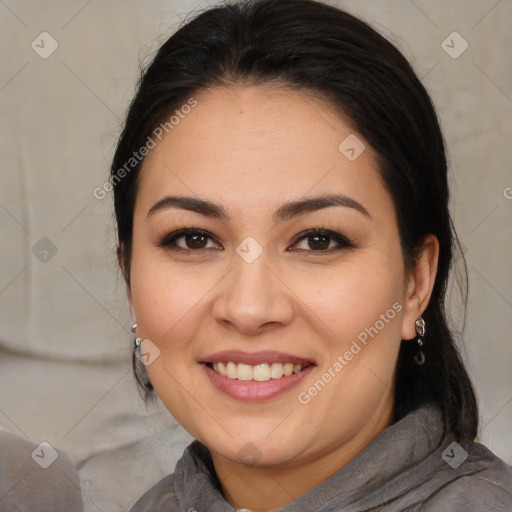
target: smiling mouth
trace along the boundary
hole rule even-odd
[[[217,362],[213,363],[209,362],[205,364],[215,372],[229,379],[243,381],[250,381],[252,380],[262,382],[268,381],[272,379],[280,379],[284,377],[288,377],[293,374],[297,374],[309,367],[312,363],[304,364],[282,363],[278,362],[268,363],[263,363],[255,365],[250,365],[228,361],[226,362]]]

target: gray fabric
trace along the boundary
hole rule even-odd
[[[82,512],[83,507],[78,474],[69,457],[62,451],[54,448],[49,445],[34,444],[7,431],[0,429],[0,512]]]
[[[448,511],[472,512],[512,510],[512,468],[481,444],[477,443],[445,451],[454,440],[451,434],[445,435],[440,411],[433,407],[423,407],[411,413],[385,430],[364,450],[347,465],[331,477],[284,507],[278,512],[322,512],[405,511],[439,512]],[[224,500],[217,482],[208,449],[195,440],[187,448],[176,466],[175,472],[161,480],[134,504],[129,512],[187,512],[191,510],[215,512],[232,512],[236,510]],[[469,455],[456,469],[454,459],[462,447]]]

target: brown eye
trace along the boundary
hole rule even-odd
[[[302,247],[297,248],[299,251],[314,252],[330,252],[344,248],[354,248],[355,246],[351,241],[344,236],[338,233],[326,230],[316,229],[312,229],[301,234],[296,240],[294,244],[296,246],[302,244]]]
[[[182,229],[165,236],[162,241],[157,244],[160,247],[167,248],[176,251],[183,251],[187,252],[192,251],[200,251],[206,249],[220,247],[214,241],[214,239],[207,232],[196,229]],[[209,240],[212,240],[213,245],[208,246]]]
[[[317,250],[326,249],[329,247],[330,243],[330,237],[325,235],[312,235],[307,238],[308,244],[313,250]]]
[[[179,238],[183,238],[188,249],[201,249],[206,247],[208,237],[201,234],[194,234],[192,235],[186,235]]]

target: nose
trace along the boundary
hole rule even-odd
[[[213,314],[216,322],[224,326],[249,335],[256,335],[281,326],[287,325],[292,321],[294,313],[293,300],[293,294],[284,282],[278,276],[278,272],[272,269],[264,252],[254,261],[250,264],[236,254],[233,259],[233,268],[222,281],[213,308]]]

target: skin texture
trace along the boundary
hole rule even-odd
[[[346,465],[393,421],[393,379],[400,342],[415,338],[414,322],[427,306],[435,278],[438,252],[437,238],[428,236],[414,273],[405,271],[393,203],[379,175],[372,148],[358,135],[367,147],[358,158],[350,162],[337,146],[354,131],[328,104],[310,95],[269,86],[232,86],[212,88],[194,95],[198,103],[148,155],[142,171],[134,215],[132,262],[128,295],[139,337],[152,341],[161,353],[146,369],[158,395],[173,416],[191,434],[209,448],[227,500],[234,507],[266,512],[287,504]],[[236,400],[219,392],[208,379],[200,362],[209,354],[226,350],[286,352],[314,362],[316,366],[296,387],[270,400],[251,402]],[[400,309],[307,405],[298,400],[299,393],[308,390],[348,349],[361,332],[374,325],[395,303]],[[346,195],[362,204],[369,216],[347,206],[333,206],[305,213],[274,224],[273,214],[285,202],[334,193]],[[166,195],[190,196],[215,202],[225,209],[231,220],[219,220],[179,208],[163,209],[147,217],[152,206]],[[182,237],[174,242],[181,248],[200,248],[189,253],[158,246],[164,237],[184,227],[202,229],[212,234],[202,243]],[[344,235],[355,247],[340,246],[332,237],[308,244],[308,238],[296,239],[305,229],[323,229]],[[249,264],[235,250],[248,235],[256,239],[264,252]],[[247,455],[252,456],[253,466],[244,465]]]

